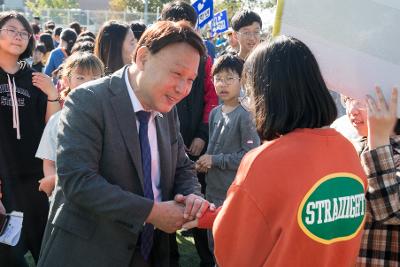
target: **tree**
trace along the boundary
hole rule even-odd
[[[227,10],[228,16],[229,21],[230,21],[233,15],[238,11],[244,9],[248,9],[252,10],[258,8],[264,9],[273,7],[277,4],[277,0],[228,0],[224,0],[222,1],[214,1],[214,13],[220,12],[221,11],[225,9]]]
[[[110,6],[111,10],[118,11],[128,10],[130,11],[143,12],[144,10],[144,0],[111,0],[110,2]],[[152,13],[156,13],[158,7],[161,12],[164,4],[170,2],[170,0],[148,0],[148,12]]]
[[[30,9],[32,10],[35,15],[39,15],[42,10],[44,9],[51,8],[64,9],[79,8],[79,3],[75,0],[30,0],[26,1],[26,6]]]

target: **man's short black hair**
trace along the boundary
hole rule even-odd
[[[238,32],[241,28],[251,25],[255,22],[259,23],[261,29],[262,27],[262,21],[260,16],[256,13],[252,11],[248,10],[243,10],[235,13],[231,20],[231,25],[234,31]]]
[[[317,61],[308,47],[296,38],[284,36],[280,36],[270,42],[260,43],[246,61],[244,75],[246,89],[251,92],[255,105],[255,114],[257,130],[262,140],[272,140],[299,128],[317,128],[328,126],[336,119],[337,113],[336,106],[329,92],[321,74]]]
[[[239,77],[241,77],[243,69],[244,62],[242,59],[235,55],[230,53],[227,53],[217,58],[212,68],[212,75],[214,76],[219,73],[223,71],[232,71],[237,73]]]
[[[193,28],[196,24],[197,20],[197,14],[195,10],[190,4],[183,1],[173,1],[175,2],[170,2],[166,4],[162,10],[161,15],[161,20],[177,21],[184,20],[188,21],[192,26]]]
[[[47,50],[46,49],[45,45],[41,44],[39,44],[35,47],[34,51],[38,51],[44,54],[45,54]]]
[[[69,27],[73,29],[76,33],[78,36],[82,31],[82,29],[80,23],[76,21],[72,22],[69,25]]]
[[[34,34],[36,35],[40,33],[40,29],[41,30],[39,25],[35,23],[31,23],[30,25],[33,31],[33,35]]]
[[[62,27],[56,27],[54,30],[53,34],[55,35],[53,36],[60,36],[61,33],[63,29]]]
[[[46,30],[51,29],[49,30],[53,31],[55,27],[55,25],[54,21],[47,21],[44,26],[45,26],[45,27]]]
[[[133,21],[130,25],[132,31],[136,39],[139,40],[146,29],[147,28],[145,24],[141,22],[137,21]]]

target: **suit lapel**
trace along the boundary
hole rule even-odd
[[[140,143],[136,123],[136,118],[135,113],[133,109],[132,103],[128,94],[125,79],[126,72],[127,66],[112,75],[110,82],[109,90],[110,90],[112,95],[110,98],[110,102],[115,114],[115,118],[118,123],[119,129],[121,132],[125,143],[137,172],[143,190],[143,173],[141,160],[140,147]]]

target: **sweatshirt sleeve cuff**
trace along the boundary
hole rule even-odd
[[[217,155],[212,155],[212,166],[215,167],[220,167],[223,159],[223,154],[219,154]]]

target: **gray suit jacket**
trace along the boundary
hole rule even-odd
[[[42,246],[41,257],[38,266],[128,266],[136,246],[138,236],[152,207],[152,201],[143,197],[143,176],[139,141],[134,110],[127,91],[125,80],[126,66],[112,75],[89,83],[71,93],[63,108],[59,127],[57,157],[57,170],[61,190],[56,193],[56,201],[52,208]],[[188,194],[193,193],[200,194],[200,187],[195,174],[193,164],[185,154],[183,141],[179,131],[178,113],[174,109],[170,112],[156,117],[156,124],[161,172],[160,181],[163,201],[172,199],[176,193]],[[166,266],[168,261],[168,238],[163,236],[161,246],[167,249],[158,256],[163,263],[157,265]]]

